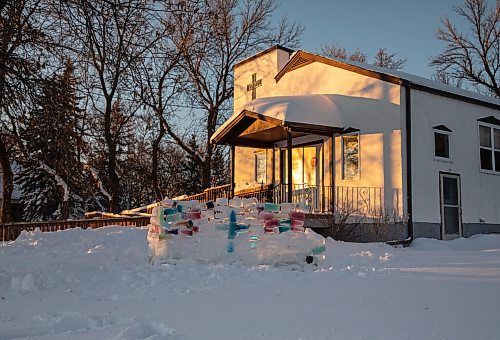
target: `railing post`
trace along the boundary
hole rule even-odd
[[[287,174],[288,188],[287,199],[288,203],[292,203],[293,194],[292,189],[293,191],[292,180],[293,179],[292,172],[292,134],[290,128],[286,128],[287,138]]]
[[[330,160],[331,172],[330,170],[331,176],[331,204],[330,202],[331,207],[330,208],[333,213],[335,210],[336,203],[335,202],[336,197],[335,192],[335,187],[336,169],[336,165],[335,144],[335,134],[333,134],[331,138],[331,145]]]
[[[230,150],[231,154],[230,156],[231,160],[230,171],[230,198],[233,198],[235,193],[235,145],[231,145]]]

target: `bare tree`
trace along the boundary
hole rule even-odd
[[[3,195],[0,221],[5,222],[11,221],[11,200],[13,189],[14,174],[11,168],[13,147],[15,143],[16,121],[20,114],[25,111],[40,79],[39,73],[43,66],[41,62],[41,54],[46,45],[46,36],[44,32],[46,22],[39,20],[43,3],[39,0],[19,0],[17,1],[2,1],[0,9],[0,164],[2,172],[2,191]]]
[[[398,59],[396,53],[388,53],[386,48],[382,48],[377,51],[375,58],[374,65],[377,66],[391,69],[398,70],[402,69],[403,66],[406,61],[406,57],[405,59]]]
[[[500,3],[496,2],[493,8],[489,8],[487,0],[465,0],[463,6],[454,6],[453,10],[469,24],[469,33],[460,32],[448,17],[442,18],[442,27],[438,28],[437,38],[447,44],[442,53],[432,59],[430,65],[436,68],[437,80],[444,79],[449,82],[454,80],[465,81],[465,85],[471,85],[479,91],[495,97],[500,97],[500,27],[499,23],[500,15]]]
[[[364,53],[357,49],[353,52],[348,52],[346,48],[339,46],[333,42],[328,45],[322,45],[320,49],[320,53],[325,56],[339,59],[343,59],[357,62],[366,63],[368,58],[368,54]]]
[[[69,0],[62,3],[62,9],[61,16],[78,57],[77,62],[82,68],[82,73],[86,79],[86,85],[93,108],[102,124],[101,134],[105,147],[106,171],[111,199],[108,206],[113,213],[120,210],[121,185],[117,167],[117,159],[119,155],[119,139],[125,128],[139,108],[138,103],[133,100],[134,92],[132,78],[132,69],[134,64],[141,60],[145,53],[159,38],[154,26],[157,20],[154,18],[155,4],[153,0],[116,0],[102,1],[80,0]],[[125,117],[118,119],[113,119],[113,107],[118,99],[121,99],[120,112]]]
[[[348,60],[363,63],[368,63],[368,53],[362,52],[358,48],[354,51],[350,52],[345,48],[334,43],[327,45],[322,45],[320,49],[320,53],[325,56],[334,58]],[[373,63],[373,65],[386,68],[398,70],[401,69],[406,61],[406,59],[398,59],[396,53],[389,53],[386,48],[382,48],[377,51]]]
[[[195,159],[202,169],[202,184],[204,188],[211,186],[212,168],[212,160],[216,147],[209,142],[217,127],[227,116],[233,95],[233,67],[238,61],[274,44],[281,44],[296,47],[303,29],[284,18],[276,29],[271,24],[271,19],[277,5],[275,0],[200,0],[186,3],[192,7],[192,15],[178,17],[179,38],[190,48],[183,48],[182,65],[187,75],[188,87],[187,97],[191,106],[197,109],[201,117],[199,126],[204,129],[198,133],[206,140],[202,144],[202,153],[192,149],[183,137],[170,124],[166,124],[167,133],[178,143],[181,148]]]
[[[162,12],[160,26],[163,31],[159,40],[146,53],[142,61],[138,64],[134,73],[135,84],[142,103],[153,113],[156,129],[151,127],[150,132],[153,136],[151,154],[152,159],[150,171],[154,192],[157,200],[161,200],[164,194],[161,188],[158,171],[159,167],[161,144],[171,125],[170,121],[174,115],[175,105],[185,82],[182,79],[180,61],[185,49],[187,49],[185,36],[178,33],[176,23],[180,20],[179,16],[188,16],[194,14],[189,12],[189,8],[183,8],[182,2],[178,4],[164,4],[162,8],[157,9]]]
[[[0,0],[0,13],[2,12],[4,8],[7,4],[8,0]]]

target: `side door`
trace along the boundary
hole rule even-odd
[[[461,200],[460,179],[460,175],[448,173],[440,173],[440,199],[441,221],[441,231],[442,239],[451,239],[462,236],[462,211]]]

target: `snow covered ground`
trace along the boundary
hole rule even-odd
[[[147,230],[123,227],[109,227],[95,230],[70,230],[52,233],[23,233],[16,241],[0,245],[0,339],[24,338],[43,339],[500,339],[500,235],[485,235],[445,242],[425,239],[415,241],[410,248],[395,248],[382,244],[353,244],[326,240],[326,259],[319,267],[305,266],[303,270],[289,267],[249,266],[233,264],[203,264],[192,261],[181,261],[174,265],[148,265]]]

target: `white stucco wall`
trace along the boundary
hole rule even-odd
[[[276,95],[282,96],[312,94],[338,94],[363,98],[376,99],[381,99],[397,105],[400,105],[400,86],[380,80],[328,65],[319,62],[315,62],[288,72],[277,82]]]
[[[257,98],[272,96],[276,96],[276,82],[274,78],[279,71],[289,60],[289,53],[278,48],[276,48],[256,58],[243,63],[236,66],[234,70],[234,112],[239,113],[244,104],[252,100],[252,91],[247,91],[247,85],[252,83],[252,75],[256,73],[256,80],[262,80],[262,86],[257,88]]]
[[[459,174],[461,179],[462,223],[479,223],[481,218],[487,223],[500,223],[500,174],[490,174],[480,170],[478,119],[490,116],[500,119],[500,112],[489,108],[412,89],[411,97],[412,113],[412,134],[413,220],[419,222],[441,223],[439,184],[439,171]],[[450,160],[446,162],[438,160],[434,157],[434,132],[433,127],[442,124],[452,130],[449,138],[450,150]]]

